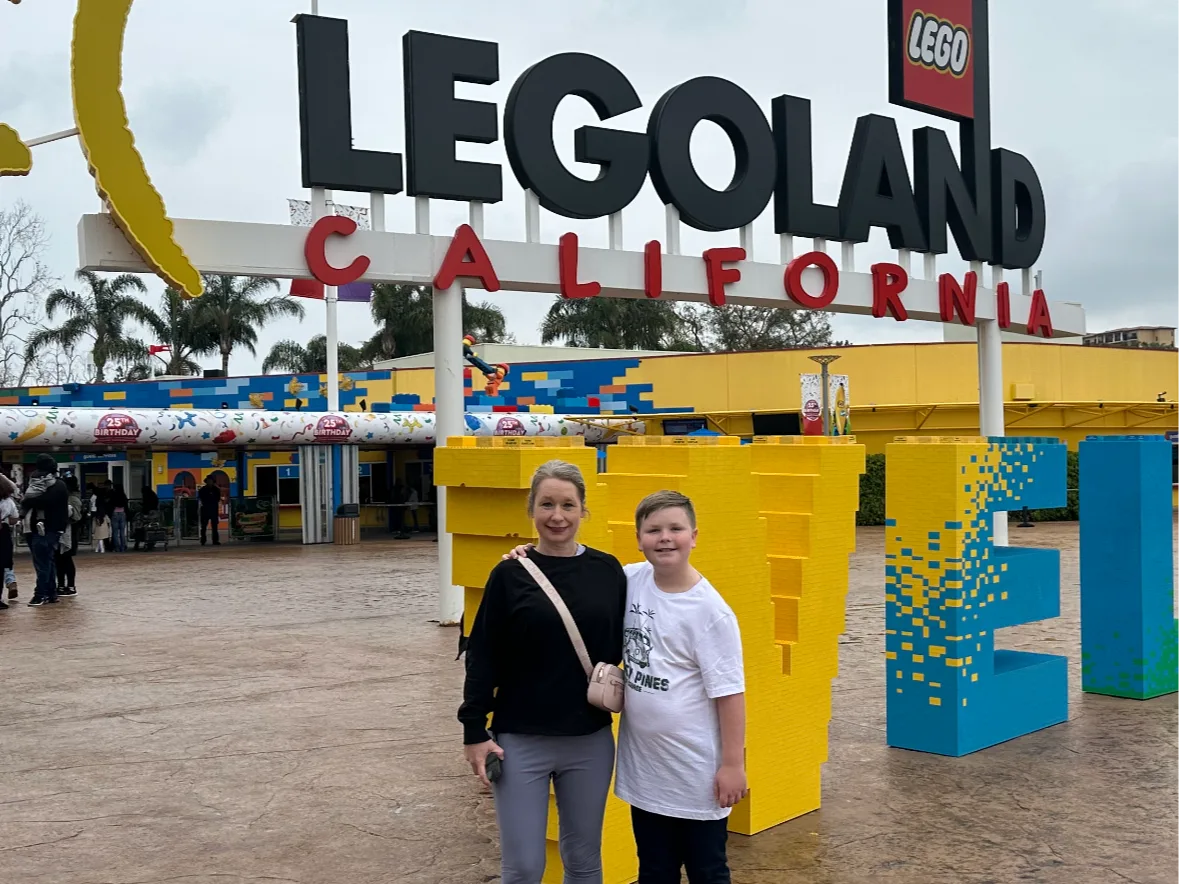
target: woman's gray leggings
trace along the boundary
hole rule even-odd
[[[591,735],[581,736],[544,736],[506,733],[495,737],[504,751],[502,776],[494,787],[495,805],[500,836],[502,859],[502,884],[540,884],[546,861],[546,832],[549,802],[549,782],[553,782],[558,812],[560,845],[565,884],[602,884],[601,847],[603,819],[615,758],[613,732],[608,726]]]

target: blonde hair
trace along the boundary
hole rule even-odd
[[[671,490],[661,490],[648,495],[638,504],[635,513],[635,523],[636,531],[640,531],[644,521],[658,511],[671,508],[681,508],[685,511],[691,528],[696,530],[696,516],[693,505],[689,497],[679,492]]]
[[[580,469],[576,465],[560,460],[550,460],[539,466],[532,477],[527,504],[527,511],[529,516],[533,515],[535,501],[539,485],[546,479],[553,479],[568,482],[574,485],[583,509],[585,508],[586,494],[586,485]]]

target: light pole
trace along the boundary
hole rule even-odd
[[[829,388],[829,365],[842,357],[834,354],[821,354],[809,357],[809,359],[821,365],[821,395],[823,436],[830,436]]]

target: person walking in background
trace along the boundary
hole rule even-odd
[[[55,565],[58,596],[74,596],[78,593],[75,586],[76,578],[75,555],[77,551],[80,525],[83,514],[82,502],[77,478],[69,474],[64,480],[68,493],[67,501],[69,521],[66,530],[62,535],[56,552]]]
[[[116,486],[108,479],[105,484],[111,524],[111,544],[115,552],[126,552],[127,530],[126,512],[128,505],[127,495],[121,486]]]
[[[15,533],[15,526],[19,524],[19,509],[17,503],[18,487],[4,475],[0,473],[0,573],[3,577],[2,591],[0,591],[0,610],[9,607],[4,600],[5,596],[12,601],[18,597],[18,587],[14,569]]]
[[[207,525],[211,522],[212,528],[213,545],[220,545],[219,532],[219,510],[221,499],[221,491],[212,475],[206,477],[205,481],[198,493],[200,516],[200,544],[205,546],[207,539]]]
[[[56,460],[48,453],[37,456],[31,480],[19,506],[27,543],[31,552],[37,579],[33,597],[28,604],[34,608],[57,602],[55,566],[55,554],[62,534],[69,524],[69,493],[65,483],[59,478]]]

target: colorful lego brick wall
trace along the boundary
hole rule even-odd
[[[886,509],[886,610],[887,738],[890,746],[957,757],[1067,720],[1067,659],[1060,656],[995,649],[995,630],[1059,616],[1059,551],[993,546],[993,513],[1028,507],[1032,509],[1063,506],[1066,498],[1066,446],[1055,439],[1014,439],[1002,437],[966,439],[920,437],[901,439],[887,446]]]
[[[1087,692],[1144,700],[1179,690],[1179,660],[1177,656],[1178,625],[1174,610],[1174,562],[1171,493],[1171,443],[1161,436],[1091,436],[1079,445],[1082,689]]]

